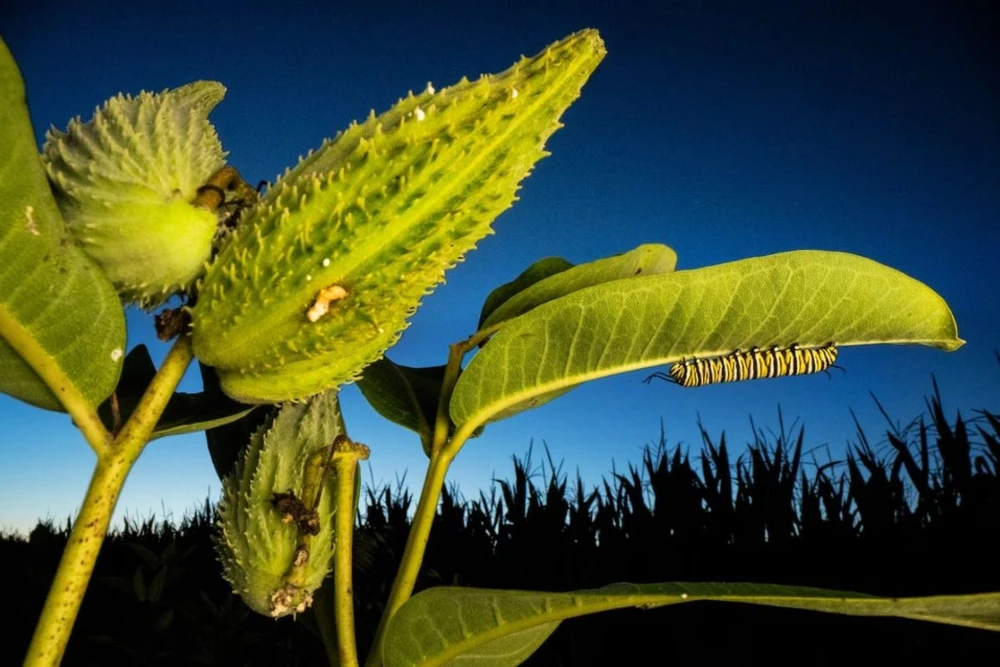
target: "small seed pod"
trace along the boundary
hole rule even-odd
[[[172,294],[189,287],[200,274],[210,255],[219,217],[211,210],[191,205],[199,187],[226,162],[217,133],[207,117],[226,91],[218,82],[200,81],[158,94],[143,92],[136,97],[119,95],[107,101],[89,122],[71,120],[65,133],[51,127],[43,147],[42,158],[63,216],[77,243],[97,261],[125,301],[153,308]]]
[[[198,303],[192,309],[193,346],[199,359],[217,370],[223,391],[246,403],[270,403],[301,398],[353,380],[397,341],[420,302],[476,243],[490,233],[493,220],[513,204],[519,184],[546,153],[543,144],[561,124],[559,120],[606,52],[597,31],[584,30],[558,42],[533,58],[524,58],[506,72],[436,90],[431,86],[398,102],[390,111],[349,128],[286,173],[245,216],[200,283]]]
[[[301,403],[287,403],[253,435],[231,474],[224,480],[216,543],[225,578],[252,610],[275,618],[303,611],[311,605],[313,594],[328,573],[333,552],[335,501],[330,472],[334,443],[343,436],[336,392],[326,392]]]

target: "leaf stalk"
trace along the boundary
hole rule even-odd
[[[449,447],[432,455],[400,565],[378,627],[370,654],[366,663],[367,667],[381,666],[380,646],[389,622],[392,617],[411,596],[420,570],[428,541],[430,532],[447,471],[454,456],[455,447]]]
[[[112,437],[101,421],[95,408],[65,372],[57,361],[42,345],[37,338],[0,304],[0,339],[6,342],[41,378],[56,397],[71,417],[74,424],[80,429],[89,445],[99,457],[110,452]]]

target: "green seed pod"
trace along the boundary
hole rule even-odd
[[[220,252],[200,283],[198,303],[192,309],[193,345],[198,358],[217,369],[224,392],[243,402],[266,403],[299,398],[351,381],[396,342],[421,301],[480,239],[491,233],[492,220],[512,205],[519,184],[545,154],[544,142],[560,126],[559,119],[606,52],[596,30],[584,30],[553,45],[532,59],[524,58],[505,73],[462,82],[438,92],[429,84],[424,92],[402,99],[388,112],[352,126],[288,171],[242,219],[229,244]]]
[[[336,392],[326,392],[301,403],[287,403],[253,435],[231,474],[224,479],[216,543],[225,578],[252,610],[275,618],[304,611],[311,604],[313,592],[321,585],[329,570],[334,547],[335,497],[330,473],[333,445],[344,434]]]
[[[190,205],[201,185],[226,162],[215,128],[208,121],[208,114],[223,97],[226,89],[218,82],[200,81],[158,94],[142,92],[137,97],[118,95],[96,110],[92,121],[71,120],[65,133],[51,127],[46,137],[42,158],[64,219],[81,248],[97,261],[124,299],[152,307],[194,283],[210,256],[219,217],[214,212]]]

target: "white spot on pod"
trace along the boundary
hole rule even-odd
[[[510,93],[511,99],[516,99],[518,96],[518,92],[516,88],[512,88]]]
[[[332,261],[328,258],[324,258],[322,262],[322,266],[325,267],[329,267],[331,262]]]
[[[25,209],[25,220],[26,218],[25,226],[26,230],[33,235],[39,236],[40,232],[37,228],[34,216],[34,207],[29,205]]]
[[[424,120],[426,116],[425,112],[419,107],[417,107],[414,112],[415,117],[418,122]]]
[[[680,597],[682,598],[680,599],[686,599],[689,597],[687,593],[682,593]]]
[[[433,95],[435,93],[435,89],[430,81],[428,81],[426,88],[426,93],[429,94]]]
[[[340,285],[334,284],[320,290],[316,296],[314,302],[307,312],[307,319],[311,322],[316,322],[329,311],[330,304],[340,300],[348,296],[348,292]]]
[[[311,275],[307,274],[305,278],[306,280],[306,282],[311,282],[313,278]]]
[[[122,348],[116,348],[112,350],[110,355],[113,362],[117,362],[122,358],[123,352]]]

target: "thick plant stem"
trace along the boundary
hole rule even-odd
[[[184,335],[177,339],[154,378],[144,393],[129,419],[125,424],[113,443],[113,450],[120,451],[135,448],[140,451],[146,444],[175,389],[180,382],[193,357],[190,336]]]
[[[394,581],[386,607],[383,612],[367,662],[366,667],[375,667],[382,664],[379,647],[392,616],[411,597],[426,549],[427,543],[448,468],[457,453],[474,430],[463,424],[449,441],[450,419],[448,409],[453,391],[461,372],[461,360],[481,339],[475,335],[466,340],[451,345],[442,384],[433,431],[430,453],[430,462],[399,570]]]
[[[133,464],[140,454],[174,390],[181,379],[192,358],[190,339],[185,336],[177,341],[131,416],[117,437],[104,451],[98,450],[98,461],[80,511],[75,521],[24,662],[25,667],[56,666],[61,661],[122,487]]]
[[[424,556],[432,524],[437,508],[447,471],[460,445],[446,447],[432,456],[424,482],[419,501],[399,568],[377,631],[366,665],[373,667],[381,664],[379,647],[389,621],[399,608],[411,597]]]
[[[354,499],[358,460],[368,458],[368,450],[366,446],[348,442],[342,444],[339,437],[334,462],[336,510],[334,565],[333,569],[334,583],[334,611],[339,662],[344,667],[355,667],[359,665],[357,652],[354,614],[353,575],[353,538],[355,511]]]
[[[43,610],[38,622],[24,666],[58,665],[64,652],[77,614],[89,581],[123,483],[136,457],[122,454],[101,457],[96,466],[80,511],[76,518]]]

